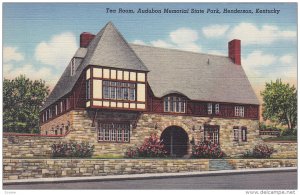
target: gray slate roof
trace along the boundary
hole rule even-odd
[[[241,65],[237,65],[232,62],[230,58],[223,56],[205,54],[183,51],[172,49],[168,49],[131,44],[131,46],[135,52],[149,69],[148,78],[148,82],[153,92],[156,97],[161,97],[167,94],[174,92],[180,93],[186,95],[189,99],[216,102],[229,102],[248,104],[260,104]]]
[[[70,63],[66,68],[61,77],[47,99],[41,110],[46,108],[71,91],[85,67],[89,65],[95,65],[142,71],[150,71],[148,74],[148,82],[156,97],[161,97],[167,94],[176,92],[186,95],[189,99],[196,100],[222,102],[230,102],[250,104],[259,104],[258,100],[246,76],[242,66],[234,64],[228,57],[189,52],[171,49],[167,49],[130,44],[130,46],[110,21],[95,37],[91,42],[87,48],[79,48],[74,55],[76,59],[76,75],[70,76]]]

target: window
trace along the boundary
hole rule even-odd
[[[61,101],[60,104],[60,113],[64,112],[63,111],[63,101]]]
[[[45,114],[43,112],[42,117],[42,122],[46,121],[45,120]]]
[[[242,117],[244,117],[244,107],[242,106],[235,106],[235,116]]]
[[[46,131],[46,135],[48,135],[48,131]]]
[[[67,111],[70,107],[70,103],[69,98],[66,98],[66,109]]]
[[[136,84],[132,83],[121,82],[103,81],[103,96],[105,99],[109,99],[126,100],[135,101],[136,97]]]
[[[55,129],[55,135],[59,134],[58,133],[57,129],[56,131]]]
[[[167,112],[172,112],[185,113],[186,101],[187,100],[183,97],[169,96],[164,98],[164,111]]]
[[[55,115],[58,115],[58,105],[55,105]]]
[[[204,140],[207,141],[211,141],[212,143],[219,144],[219,126],[215,125],[205,125],[204,128]]]
[[[48,119],[48,112],[46,110],[45,115],[46,115],[45,118],[46,122]]]
[[[49,120],[51,117],[52,119],[52,113],[50,108],[48,111]]]
[[[211,115],[212,113],[212,103],[208,103],[208,114]]]
[[[86,99],[89,100],[90,98],[90,80],[87,80],[86,83]]]
[[[102,141],[119,142],[129,142],[130,140],[130,127],[129,123],[99,123],[98,126],[98,141]]]
[[[243,142],[247,142],[247,128],[246,127],[242,127],[241,130],[241,138]]]
[[[235,126],[233,128],[233,140],[238,142],[239,140],[239,127]]]
[[[215,114],[217,114],[218,116],[219,112],[219,104],[215,104]]]
[[[72,58],[71,63],[71,75],[72,77],[75,73],[75,58]]]
[[[61,127],[60,129],[60,135],[64,134],[63,133],[63,129]]]

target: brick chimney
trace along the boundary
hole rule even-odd
[[[88,32],[84,32],[80,34],[80,47],[84,47],[84,48],[88,47],[89,43],[92,41],[95,36],[95,35],[92,34]]]
[[[237,39],[233,39],[235,40],[231,40],[228,44],[228,56],[233,62],[234,63],[238,65],[241,65],[241,41]]]

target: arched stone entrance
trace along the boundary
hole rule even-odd
[[[183,128],[176,126],[169,126],[171,127],[167,127],[162,133],[160,138],[167,149],[169,155],[175,157],[182,157],[188,153],[189,140],[188,135]]]

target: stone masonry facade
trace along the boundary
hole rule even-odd
[[[64,140],[86,141],[96,146],[94,155],[110,155],[123,156],[128,147],[140,145],[142,144],[145,138],[149,137],[151,133],[156,133],[159,137],[165,129],[172,126],[176,126],[182,128],[187,134],[189,139],[188,146],[188,152],[191,153],[191,145],[190,141],[193,140],[197,143],[203,140],[204,132],[203,128],[205,124],[220,126],[219,137],[221,148],[228,156],[239,156],[246,151],[252,149],[254,145],[262,142],[259,135],[258,124],[258,120],[242,119],[229,119],[189,116],[175,115],[155,114],[139,113],[117,112],[98,112],[94,119],[95,112],[80,110],[73,110],[41,126],[42,135],[46,130],[50,132],[56,124],[69,124],[70,133],[64,137]],[[97,123],[103,121],[111,121],[128,121],[133,124],[130,133],[130,143],[97,142]],[[233,126],[243,126],[247,127],[247,141],[245,142],[240,141],[238,142],[234,141]],[[93,126],[93,119],[95,124]]]

